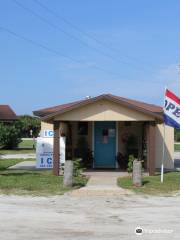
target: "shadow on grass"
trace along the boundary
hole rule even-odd
[[[142,186],[143,186],[151,182],[151,180],[143,179],[142,180]],[[147,178],[151,177],[149,178],[160,177],[161,173],[157,172],[154,176],[150,176]],[[168,174],[172,172],[170,171],[166,171],[165,173],[164,171],[164,176],[168,175]]]
[[[12,149],[13,150],[19,151],[26,150],[34,150],[35,151],[37,149],[30,147],[20,147]]]
[[[16,147],[18,148],[8,149],[4,148],[0,148],[0,155],[12,154],[16,154],[23,153],[25,154],[28,153],[26,154],[31,153],[35,153],[36,151],[36,149],[32,147]]]
[[[10,169],[7,173],[6,171],[0,172],[0,175],[9,177],[10,176],[19,176],[30,175],[34,175],[38,176],[42,175],[38,172],[10,172]]]
[[[145,185],[149,183],[151,181],[145,180],[143,180],[142,183],[142,185]]]

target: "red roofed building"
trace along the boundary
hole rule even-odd
[[[17,120],[17,116],[14,111],[13,111],[9,105],[0,105],[0,122],[9,122]]]
[[[86,157],[86,162],[91,161],[91,168],[108,168],[106,169],[119,168],[122,170],[126,168],[128,156],[132,154],[137,158],[144,161],[144,168],[151,175],[155,174],[155,170],[160,168],[163,148],[163,109],[159,106],[138,101],[109,94],[104,94],[99,96],[78,101],[38,110],[33,113],[42,119],[41,131],[54,130],[53,170],[55,175],[59,175],[59,153],[60,155],[59,138],[60,135],[66,136],[66,147],[67,151],[66,156],[70,159],[78,155],[78,146],[80,139],[84,138],[88,144],[89,152],[92,152],[93,161],[90,155]],[[174,129],[170,127],[166,126],[165,151],[165,159],[164,164],[165,168],[170,169],[174,168]]]

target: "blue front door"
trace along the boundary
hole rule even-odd
[[[94,167],[97,168],[115,168],[116,166],[116,122],[108,121],[101,121],[99,122],[95,122],[94,127]]]

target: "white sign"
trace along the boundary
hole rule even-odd
[[[41,135],[43,135],[40,137],[51,137],[51,139],[54,135],[54,131],[52,130],[47,129],[49,130],[44,130]]]
[[[51,137],[39,137],[37,138],[36,153],[36,168],[53,168],[53,138]],[[60,137],[60,162],[61,164],[65,163],[65,137]]]

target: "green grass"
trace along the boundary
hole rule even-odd
[[[58,177],[53,175],[51,170],[32,171],[18,170],[9,170],[7,169],[8,167],[25,160],[15,159],[9,159],[7,160],[0,160],[0,193],[7,194],[28,194],[42,196],[53,195],[57,195],[62,194],[72,189],[77,188],[84,186],[87,182],[87,178],[86,178],[82,176],[76,177],[74,180],[74,184],[73,188],[67,188],[63,187],[63,177],[61,176]]]
[[[18,146],[18,148],[22,148],[20,149],[24,148],[28,148],[32,149],[33,147],[34,142],[35,141],[31,140],[27,139],[29,140],[22,140],[22,141]]]
[[[31,153],[35,153],[35,150],[31,149],[15,149],[11,150],[5,149],[0,149],[0,155],[11,154],[22,154]]]
[[[29,140],[29,139],[27,140],[23,140],[21,141],[23,142],[19,143],[18,148],[14,149],[0,149],[0,155],[7,154],[22,154],[31,153],[35,153],[35,149],[33,149],[33,140]]]
[[[174,150],[176,151],[180,151],[180,144],[174,144]]]
[[[154,195],[172,193],[172,192],[180,190],[180,172],[170,172],[164,174],[164,183],[161,183],[160,180],[160,175],[152,176],[148,176],[143,178],[143,186],[141,187],[136,187],[132,186],[132,179],[129,177],[118,178],[118,186],[135,191],[137,193],[151,194]]]
[[[6,170],[7,168],[16,164],[20,162],[25,161],[24,159],[6,159],[4,160],[0,160],[0,173],[1,175],[2,171]]]

